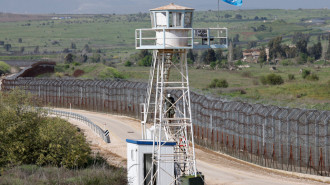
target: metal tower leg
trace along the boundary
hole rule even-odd
[[[175,167],[176,175],[173,179],[173,185],[178,183],[177,179],[183,175],[196,175],[196,168],[194,144],[190,99],[189,84],[187,58],[187,50],[159,50],[154,52],[153,67],[150,78],[148,90],[147,109],[146,114],[148,114],[154,98],[154,117],[153,124],[154,128],[153,141],[153,151],[152,160],[157,172],[153,175],[153,179],[156,180],[158,185],[161,180],[162,163],[174,163]],[[162,155],[162,142],[173,141],[177,143],[174,149],[174,155],[170,156],[166,155]],[[148,120],[146,115],[143,123],[147,123]],[[151,171],[154,171],[153,166]]]

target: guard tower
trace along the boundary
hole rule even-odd
[[[153,50],[153,58],[147,92],[147,96],[144,106],[142,125],[142,139],[147,140],[149,139],[153,141],[152,166],[152,184],[161,182],[162,178],[161,173],[165,170],[162,169],[163,163],[173,163],[174,167],[174,175],[172,180],[173,184],[181,184],[183,176],[197,176],[192,121],[192,115],[190,101],[189,79],[188,74],[187,53],[188,49],[227,48],[227,28],[200,28],[196,29],[192,28],[194,9],[176,5],[172,3],[168,5],[150,10],[152,29],[137,29],[135,34],[136,38],[136,49],[148,49]],[[173,142],[177,144],[174,147],[174,153],[170,155],[161,152],[164,142]],[[151,138],[146,136],[151,135]],[[151,132],[153,134],[146,134]]]

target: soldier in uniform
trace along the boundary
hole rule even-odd
[[[170,94],[168,94],[167,97],[166,101],[167,117],[169,118],[173,118],[175,113],[175,104],[174,106],[175,101],[173,97],[172,98]]]

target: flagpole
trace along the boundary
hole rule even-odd
[[[220,18],[219,20],[220,8],[219,10],[220,2],[219,4],[220,0],[218,0],[218,10],[217,14],[218,20],[218,25],[217,23],[219,29],[219,24]]]

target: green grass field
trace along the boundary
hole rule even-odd
[[[135,29],[140,28],[151,28],[149,14],[132,14],[130,15],[83,15],[74,17],[68,20],[44,20],[13,22],[0,22],[0,40],[12,45],[11,51],[16,52],[20,51],[21,46],[25,48],[24,53],[28,59],[33,58],[34,54],[32,54],[36,46],[39,46],[39,53],[47,53],[46,58],[56,58],[57,52],[63,51],[66,48],[70,48],[72,42],[76,44],[77,48],[72,51],[79,53],[83,48],[86,43],[95,50],[100,48],[104,54],[109,58],[111,56],[126,57],[128,53],[134,53],[134,39]],[[324,33],[329,29],[330,19],[325,20],[325,24],[319,25],[305,24],[305,21],[314,18],[329,18],[330,10],[322,9],[318,10],[252,10],[220,11],[220,22],[217,21],[217,12],[213,11],[196,12],[194,18],[194,23],[193,27],[228,27],[230,39],[239,33],[241,42],[266,40],[278,36],[291,36],[294,32],[299,31],[304,33],[317,34]],[[8,59],[6,55],[11,53],[6,52],[4,48],[0,46],[0,60]],[[257,32],[253,32],[252,27],[257,27],[264,24],[268,30]],[[256,16],[268,18],[266,20],[254,20]],[[235,19],[236,14],[242,15],[242,19]],[[225,18],[225,14],[231,15],[231,18]],[[22,43],[17,42],[19,38],[22,38]],[[291,39],[285,38],[284,41],[287,42]],[[314,43],[315,39],[312,39],[310,44]],[[10,56],[9,59],[17,59]],[[270,26],[273,30],[269,31]],[[59,42],[54,44],[55,41]]]
[[[270,71],[270,66],[267,65],[262,68],[256,64],[250,64],[251,67],[238,71],[231,71],[223,69],[215,70],[189,68],[189,72],[190,84],[193,90],[199,92],[206,94],[210,94],[233,100],[239,100],[284,106],[330,110],[330,66],[319,68],[316,65],[312,66],[287,66],[277,65],[277,71]],[[147,81],[149,77],[149,67],[128,67],[120,66],[117,68],[129,77],[131,79],[140,79]],[[285,83],[281,85],[262,85],[259,79],[261,76],[265,76],[272,73],[275,73],[281,76]],[[229,88],[222,88],[210,89],[208,86],[214,78],[221,79],[226,79],[229,84]],[[299,71],[301,69],[309,69],[320,77],[318,81],[312,81],[303,79]],[[295,80],[288,80],[288,74],[292,74],[295,76]]]
[[[147,81],[149,77],[149,68],[136,66],[126,67],[122,64],[133,54],[139,52],[134,49],[134,34],[136,28],[151,28],[149,14],[131,14],[129,15],[80,15],[68,20],[42,20],[14,22],[0,22],[0,40],[13,45],[10,53],[0,46],[0,60],[40,60],[46,58],[57,61],[62,62],[67,54],[61,52],[66,48],[70,48],[72,43],[76,44],[77,48],[71,50],[77,61],[81,58],[83,48],[87,43],[92,49],[91,58],[99,48],[103,64],[85,64],[78,66],[71,65],[66,69],[62,64],[57,67],[58,75],[72,75],[75,70],[80,69],[86,73],[81,78],[97,78],[106,65],[115,66],[127,79]],[[262,85],[259,78],[270,73],[269,66],[260,67],[254,64],[249,68],[240,71],[212,70],[190,68],[190,83],[194,90],[215,95],[220,95],[229,99],[242,99],[246,101],[259,102],[285,106],[323,109],[330,110],[330,89],[329,85],[330,75],[330,66],[318,69],[316,65],[306,66],[277,66],[278,70],[273,73],[280,74],[286,83],[278,86]],[[283,36],[283,44],[291,44],[291,36],[298,31],[311,34],[309,46],[317,42],[317,35],[326,34],[330,29],[330,10],[324,9],[316,10],[250,10],[220,11],[218,23],[217,11],[197,11],[194,15],[194,27],[228,27],[230,39],[239,33],[239,40],[242,47],[246,49],[246,41],[257,41],[259,47],[267,44],[268,40],[278,36]],[[229,83],[229,87],[225,89],[207,89],[208,84],[215,78],[225,78]],[[298,71],[302,68],[310,69],[320,77],[319,81],[309,81],[302,78]],[[313,24],[305,22],[312,19],[324,19],[324,24]],[[262,25],[266,26],[266,30],[254,32],[252,27],[257,27]],[[321,40],[324,53],[328,45],[328,40]],[[296,79],[292,81],[288,81],[288,74],[294,74]],[[40,53],[34,53],[35,46],[39,46]],[[235,19],[236,14],[240,14],[243,19]],[[19,53],[21,47],[25,48],[24,53]],[[56,74],[46,74],[42,76],[56,76]],[[22,44],[17,40],[22,37]],[[264,17],[268,20],[260,20]],[[256,15],[259,19],[255,20]]]

